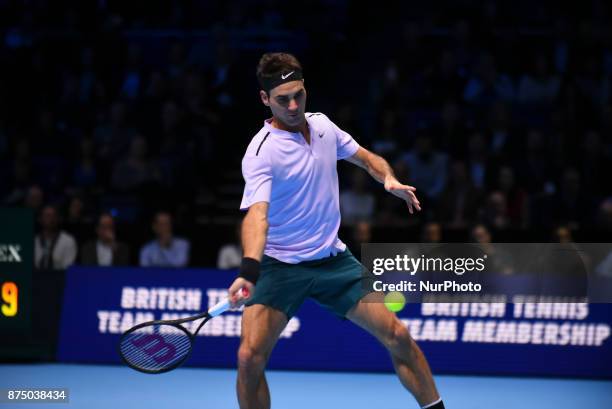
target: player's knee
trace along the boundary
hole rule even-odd
[[[412,344],[410,335],[407,328],[398,320],[394,320],[393,324],[388,328],[384,337],[384,343],[387,348],[391,350],[395,350],[399,348],[405,349],[410,348]]]
[[[252,348],[247,346],[241,346],[238,351],[238,365],[239,369],[250,371],[259,371],[264,369],[266,359],[263,353],[259,352]]]

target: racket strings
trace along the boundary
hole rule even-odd
[[[147,371],[162,371],[165,369],[173,367],[179,364],[188,356],[191,349],[191,339],[188,334],[174,326],[163,324],[157,324],[145,327],[125,335],[120,342],[120,347],[121,353],[126,361],[131,365],[139,369]]]

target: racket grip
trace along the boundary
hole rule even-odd
[[[210,309],[209,309],[208,313],[211,317],[215,317],[227,311],[231,306],[229,298],[225,300],[218,303]],[[242,288],[238,295],[238,300],[249,297],[249,292],[246,288]]]

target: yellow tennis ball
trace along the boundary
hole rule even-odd
[[[402,292],[393,291],[386,294],[384,298],[384,302],[386,307],[393,312],[398,312],[402,310],[405,306],[406,301],[405,297]]]

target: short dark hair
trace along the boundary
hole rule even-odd
[[[295,70],[302,70],[301,64],[295,56],[288,53],[274,52],[272,53],[267,53],[263,54],[259,61],[256,73],[259,83],[263,88],[264,79],[270,78],[283,72]]]

